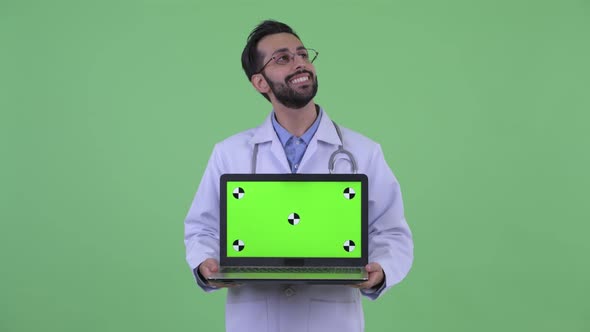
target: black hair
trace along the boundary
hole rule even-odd
[[[292,28],[285,24],[274,20],[265,20],[254,28],[249,35],[241,57],[242,67],[248,79],[251,80],[252,76],[257,73],[262,65],[262,60],[263,58],[258,51],[257,46],[260,40],[269,35],[280,33],[289,33],[300,39],[299,37]],[[267,94],[263,93],[263,96],[270,101],[270,99]]]

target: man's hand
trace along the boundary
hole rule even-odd
[[[208,279],[212,274],[217,273],[219,269],[218,261],[212,258],[208,258],[199,265],[198,270],[205,279],[208,285],[213,287],[220,288],[226,287],[229,288],[239,286],[239,284],[223,283],[209,281]]]
[[[384,279],[384,273],[382,268],[379,263],[373,262],[366,265],[365,268],[368,273],[368,280],[363,283],[355,285],[352,285],[352,287],[363,289],[370,289],[382,283]]]

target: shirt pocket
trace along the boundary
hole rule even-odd
[[[244,301],[230,303],[226,303],[226,332],[247,332],[251,331],[262,332],[268,332],[268,314],[267,299],[260,299],[262,300]]]
[[[362,308],[360,302],[354,301],[333,301],[319,300],[311,299],[310,305],[308,332],[363,332],[364,320]]]

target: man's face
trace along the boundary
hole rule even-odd
[[[266,66],[261,74],[269,85],[270,89],[269,95],[272,101],[274,95],[274,99],[283,105],[290,108],[299,109],[305,106],[312,101],[317,92],[318,84],[315,68],[312,64],[306,61],[299,56],[295,56],[287,65],[280,65],[272,61]],[[297,54],[303,46],[300,40],[292,34],[286,33],[280,33],[267,36],[258,43],[258,50],[263,57],[263,64],[269,61],[277,51],[287,51],[293,54]]]

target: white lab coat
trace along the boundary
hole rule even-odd
[[[364,319],[360,293],[374,300],[391,286],[398,283],[407,275],[413,260],[413,243],[411,233],[404,217],[402,199],[399,184],[384,159],[380,146],[366,137],[345,128],[341,128],[344,148],[353,154],[358,164],[358,172],[366,174],[369,180],[369,261],[379,263],[383,268],[386,278],[385,286],[376,292],[369,293],[347,286],[317,285],[247,285],[228,289],[226,305],[226,330],[230,332],[239,331],[274,332],[301,331],[364,331]],[[219,177],[225,173],[251,173],[251,164],[254,144],[258,144],[257,173],[291,173],[284,151],[271,123],[271,113],[262,125],[230,137],[215,146],[195,197],[185,221],[185,242],[188,263],[192,271],[207,258],[219,259]],[[341,142],[330,119],[324,111],[317,131],[309,144],[300,164],[298,173],[328,173],[329,157]],[[340,154],[335,165],[335,173],[350,173],[350,164],[344,155]],[[197,277],[198,284],[206,291],[216,290],[207,286]]]

